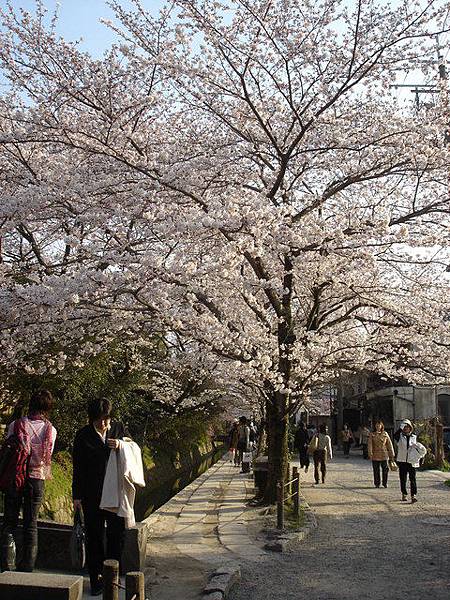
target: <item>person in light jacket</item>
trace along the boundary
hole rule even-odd
[[[327,428],[326,424],[321,424],[319,428],[319,433],[315,435],[311,442],[311,444],[314,449],[313,453],[314,467],[314,471],[315,485],[319,484],[319,464],[322,478],[322,483],[325,484],[326,470],[326,463],[328,459],[332,460],[332,450],[331,439],[329,435],[327,435]]]
[[[384,488],[387,488],[388,477],[389,469],[388,460],[394,460],[394,451],[391,439],[388,434],[384,429],[384,423],[379,419],[375,424],[375,431],[370,434],[368,440],[368,455],[372,463],[375,488],[380,488],[380,467],[382,471],[382,484]]]
[[[416,468],[419,467],[419,461],[426,453],[426,448],[418,442],[415,434],[413,434],[413,425],[410,420],[404,419],[400,426],[400,429],[394,434],[394,438],[397,443],[397,457],[396,459],[399,469],[400,486],[402,495],[402,501],[407,501],[407,478],[409,477],[411,496],[411,503],[417,502],[417,497]]]

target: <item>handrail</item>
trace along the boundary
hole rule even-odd
[[[296,480],[295,476],[293,479],[284,484],[284,487],[291,486],[289,485],[293,484]]]

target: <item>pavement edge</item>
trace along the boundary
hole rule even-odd
[[[204,600],[226,600],[233,586],[240,582],[241,578],[241,571],[239,566],[228,565],[226,566],[220,567],[210,574],[208,578],[208,582],[202,592]]]

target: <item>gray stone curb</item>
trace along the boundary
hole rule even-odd
[[[295,549],[296,544],[300,541],[304,540],[317,526],[317,520],[315,515],[311,508],[303,496],[300,495],[301,503],[301,507],[303,511],[305,522],[303,526],[296,531],[292,532],[273,530],[270,532],[276,539],[269,541],[264,545],[264,549],[275,552],[288,552]]]
[[[241,571],[239,566],[234,566],[228,565],[219,568],[209,575],[208,583],[203,590],[203,600],[226,600],[233,586],[240,582],[241,578]]]

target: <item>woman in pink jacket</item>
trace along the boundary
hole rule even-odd
[[[38,546],[37,518],[43,500],[45,479],[51,479],[51,459],[56,437],[56,430],[47,418],[54,404],[51,392],[47,390],[41,390],[34,393],[31,397],[27,416],[12,422],[8,430],[8,436],[17,435],[23,447],[29,455],[25,479],[19,484],[17,478],[5,494],[5,506],[2,532],[1,559],[1,570],[15,570],[13,537],[18,524],[20,509],[23,508],[23,549],[21,558],[17,566],[18,571],[32,572],[36,561]]]

